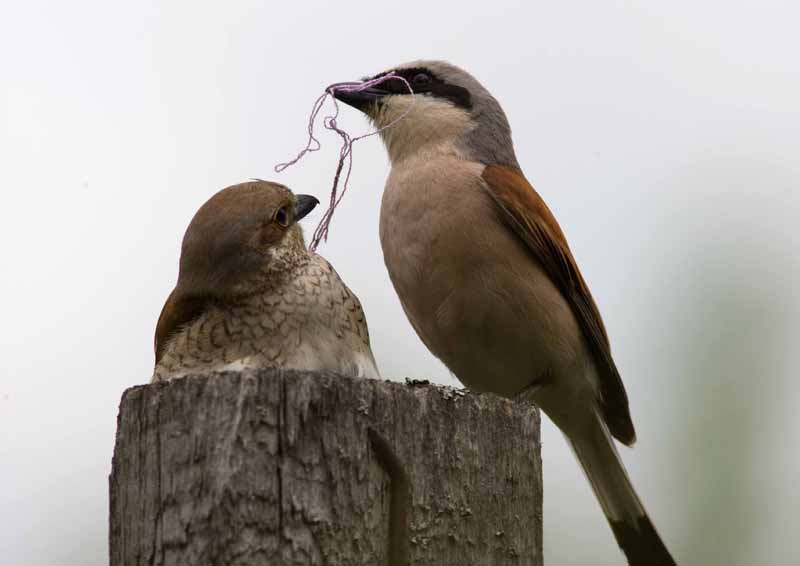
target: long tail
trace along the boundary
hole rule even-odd
[[[594,419],[577,434],[573,434],[568,439],[587,477],[613,531],[618,544],[627,558],[630,566],[675,566],[676,564],[651,522],[632,485],[618,454],[612,438],[600,415],[595,413]]]

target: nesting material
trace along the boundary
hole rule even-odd
[[[308,140],[306,146],[290,161],[278,164],[273,168],[278,174],[298,162],[308,153],[315,152],[321,149],[321,144],[315,136],[314,130],[317,119],[329,96],[334,104],[333,114],[324,116],[323,121],[324,128],[333,131],[340,136],[342,143],[340,148],[339,159],[332,185],[328,207],[315,230],[308,248],[314,253],[322,240],[327,241],[330,225],[334,211],[339,204],[347,189],[353,165],[353,144],[362,139],[373,136],[392,126],[407,116],[415,104],[413,103],[397,118],[384,126],[368,133],[354,137],[338,126],[339,105],[334,92],[356,92],[365,90],[391,80],[401,80],[413,96],[413,89],[406,79],[392,72],[364,82],[340,82],[329,85],[313,104],[308,124]],[[346,162],[347,166],[341,193],[338,190],[339,180]]]

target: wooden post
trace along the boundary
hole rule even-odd
[[[307,566],[540,566],[542,562],[542,499],[538,412],[532,407],[491,396],[420,383],[403,383],[353,379],[327,373],[263,370],[192,377],[128,389],[122,397],[110,484],[110,566],[246,565]]]

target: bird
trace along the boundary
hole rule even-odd
[[[177,283],[164,305],[158,320],[155,335],[155,367],[151,382],[165,381],[203,372],[236,371],[248,368],[281,368],[303,370],[331,370],[352,377],[379,378],[379,374],[371,348],[366,318],[358,299],[324,258],[307,250],[299,222],[320,202],[313,196],[293,193],[281,184],[258,180],[226,187],[211,197],[195,214],[183,237]]]
[[[611,352],[609,340],[600,312],[554,215],[524,175],[517,159],[508,120],[498,100],[470,73],[448,62],[423,60],[398,65],[364,80],[365,88],[333,91],[336,99],[361,111],[380,131],[391,165],[382,196],[379,229],[385,265],[407,318],[426,347],[469,389],[534,401],[565,435],[586,475],[623,553],[632,566],[676,564],[652,523],[625,470],[613,439],[629,446],[636,440],[627,394]]]

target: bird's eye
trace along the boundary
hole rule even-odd
[[[412,83],[416,85],[424,85],[430,82],[431,78],[430,74],[425,72],[421,72],[414,75],[412,79]]]
[[[287,206],[283,206],[276,212],[275,217],[275,221],[284,228],[288,227],[290,218],[288,208]]]

